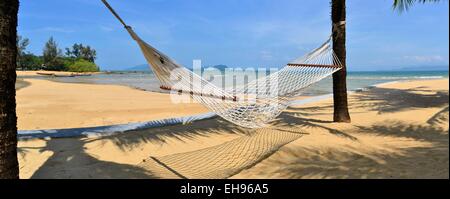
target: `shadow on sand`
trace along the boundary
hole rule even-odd
[[[190,124],[188,129],[186,125],[175,125],[162,128],[132,131],[126,133],[98,138],[64,138],[47,140],[45,147],[39,148],[40,152],[48,151],[52,152],[51,157],[35,172],[31,178],[75,178],[226,178],[254,165],[275,152],[281,147],[301,137],[304,133],[279,127],[251,130],[243,129],[218,118],[214,119],[195,122],[195,126]],[[142,144],[164,144],[169,139],[174,139],[195,144],[197,136],[207,137],[217,134],[238,134],[239,138],[211,147],[198,150],[159,157],[148,157],[141,163],[137,165],[118,164],[114,162],[102,161],[85,152],[85,145],[89,143],[104,140],[110,140],[122,150],[127,150]],[[27,147],[21,147],[19,153],[26,153]]]
[[[254,165],[274,153],[281,147],[301,137],[304,133],[278,129],[263,128],[252,132],[239,138],[224,143],[219,145],[198,150],[183,153],[173,154],[161,157],[150,157],[138,165],[150,171],[156,171],[164,177],[171,178],[207,178],[211,179],[226,178]],[[165,172],[161,168],[166,168]]]
[[[32,178],[51,178],[55,176],[62,178],[227,178],[264,160],[285,145],[305,135],[303,130],[308,129],[320,128],[333,135],[358,142],[357,133],[374,134],[381,136],[395,136],[423,140],[432,143],[434,147],[412,147],[404,149],[403,154],[390,154],[384,151],[375,152],[371,154],[360,154],[357,147],[350,151],[331,151],[319,159],[315,158],[314,153],[321,153],[318,149],[301,147],[295,150],[284,150],[296,161],[290,162],[272,162],[274,167],[290,164],[282,167],[289,178],[316,177],[325,178],[329,177],[338,178],[348,177],[352,178],[375,177],[401,177],[402,174],[396,174],[391,168],[399,164],[420,176],[422,171],[417,170],[423,162],[414,163],[417,158],[432,158],[429,154],[439,154],[447,156],[446,166],[436,165],[448,178],[448,128],[446,134],[440,129],[431,124],[440,123],[448,116],[448,92],[437,92],[433,94],[419,94],[415,91],[424,91],[420,88],[404,90],[376,88],[351,97],[350,108],[367,107],[379,113],[401,111],[413,108],[444,107],[444,109],[429,119],[429,126],[411,124],[399,122],[388,122],[365,127],[354,126],[355,132],[344,132],[326,125],[332,122],[314,118],[320,115],[332,115],[332,104],[319,107],[291,108],[272,123],[271,127],[250,131],[236,126],[220,118],[194,122],[194,124],[172,126],[136,131],[95,139],[72,138],[68,139],[53,139],[48,141],[41,151],[50,151],[54,154],[35,172]],[[208,148],[158,157],[148,157],[138,165],[129,165],[99,160],[85,152],[85,144],[103,139],[111,140],[123,151],[145,143],[158,144],[165,144],[167,139],[176,139],[183,142],[195,143],[197,137],[209,137],[213,134],[240,134],[239,138]],[[309,158],[298,154],[312,154]],[[328,175],[331,170],[334,175]],[[380,158],[385,163],[380,163]],[[27,149],[23,147],[22,152]]]
[[[367,134],[374,135],[378,137],[388,137],[409,138],[415,140],[423,141],[430,145],[424,146],[411,146],[404,148],[375,148],[368,146],[362,148],[358,145],[348,145],[337,147],[333,146],[323,147],[312,147],[284,148],[283,153],[284,159],[271,160],[265,162],[264,168],[280,168],[272,173],[282,173],[283,178],[448,178],[449,171],[448,134],[443,129],[430,126],[424,126],[396,121],[386,121],[381,124],[377,124],[367,127],[360,127],[355,131],[359,134]]]
[[[32,84],[29,82],[18,78],[16,81],[15,87],[16,91],[17,91],[23,88],[30,86]]]
[[[433,92],[421,87],[405,90],[378,88],[352,95],[350,99],[350,109],[365,108],[378,113],[392,113],[412,110],[416,108],[442,108],[422,124],[409,123],[398,120],[388,120],[368,126],[358,126],[352,125],[352,128],[344,132],[325,126],[331,122],[313,119],[317,115],[332,115],[332,105],[317,107],[308,107],[302,108],[296,107],[290,108],[291,112],[280,115],[281,125],[285,122],[289,126],[295,125],[304,129],[313,127],[325,129],[330,133],[354,140],[360,135],[372,135],[381,139],[385,137],[395,137],[401,140],[411,140],[427,144],[423,145],[389,149],[371,148],[369,144],[363,148],[359,145],[347,145],[337,148],[332,145],[325,147],[288,147],[283,150],[283,159],[271,159],[264,164],[262,170],[279,167],[279,169],[272,169],[271,173],[282,173],[283,178],[448,178],[449,173],[448,128],[448,106],[449,100],[447,91],[441,91]],[[307,117],[302,120],[296,117]]]
[[[385,88],[375,88],[371,89],[367,92],[363,92],[362,95],[356,95],[356,100],[358,104],[354,104],[359,107],[371,107],[371,110],[376,111],[381,114],[382,113],[396,112],[400,111],[409,110],[417,108],[421,108],[440,107],[448,106],[449,100],[449,96],[448,91],[432,91],[423,87],[418,87],[404,90]]]
[[[62,179],[97,178],[155,178],[155,176],[150,172],[136,166],[116,163],[106,161],[102,161],[86,153],[84,145],[90,142],[88,141],[74,138],[74,139],[57,138],[46,141],[46,146],[40,149],[40,152],[51,151],[53,154],[30,178],[64,178]],[[65,147],[71,147],[69,148],[63,148]]]

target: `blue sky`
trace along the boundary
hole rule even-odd
[[[204,65],[213,65],[222,64],[241,67],[280,66],[302,55],[325,41],[330,33],[330,0],[141,0],[126,1],[122,0],[109,0],[110,3],[128,24],[146,41],[184,65],[191,66],[193,59],[201,59]],[[360,0],[347,0],[347,63],[349,70],[372,70],[395,69],[414,66],[449,66],[449,11],[448,0],[435,4],[417,5],[402,15],[393,11],[391,5],[393,0],[364,1]],[[62,49],[71,46],[74,42],[88,44],[97,49],[98,57],[97,62],[103,70],[111,70],[122,69],[146,63],[137,46],[118,22],[103,5],[100,0],[21,0],[19,15],[19,34],[32,40],[28,50],[36,54],[41,54],[43,46],[50,36],[54,37]]]

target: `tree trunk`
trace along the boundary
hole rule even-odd
[[[333,38],[333,49],[343,66],[342,69],[333,74],[333,89],[334,111],[334,122],[351,122],[350,116],[348,110],[347,94],[346,81],[346,28],[345,30],[346,11],[345,0],[332,0],[332,20],[333,28],[332,26]]]
[[[17,32],[17,20],[19,3],[18,0],[1,0],[0,3],[0,179],[14,179],[19,178],[19,172],[17,156],[17,125],[15,94],[16,68],[17,48],[16,44]]]

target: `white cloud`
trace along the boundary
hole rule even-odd
[[[416,55],[412,56],[404,56],[403,58],[406,60],[418,62],[438,62],[443,61],[445,60],[443,56],[439,55]]]
[[[106,26],[101,25],[100,28],[101,30],[106,32],[110,32],[114,30],[114,28]]]
[[[70,29],[58,27],[42,27],[44,28],[40,28],[35,31],[44,32],[51,32],[68,33],[72,33],[76,31]]]
[[[274,56],[273,55],[270,51],[264,51],[264,50],[260,52],[260,56],[262,60],[267,61],[273,60]]]

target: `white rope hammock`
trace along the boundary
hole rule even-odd
[[[342,68],[342,65],[332,49],[331,37],[322,45],[308,54],[289,63],[285,67],[274,73],[265,77],[257,79],[239,87],[231,89],[222,89],[202,78],[190,70],[178,64],[173,60],[144,41],[127,25],[124,22],[105,0],[101,0],[124,26],[131,36],[139,45],[143,53],[153,72],[161,84],[161,89],[190,95],[194,99],[221,117],[235,124],[248,128],[256,128],[263,127],[285,110],[294,97],[298,97],[305,88],[316,82],[332,74]]]

